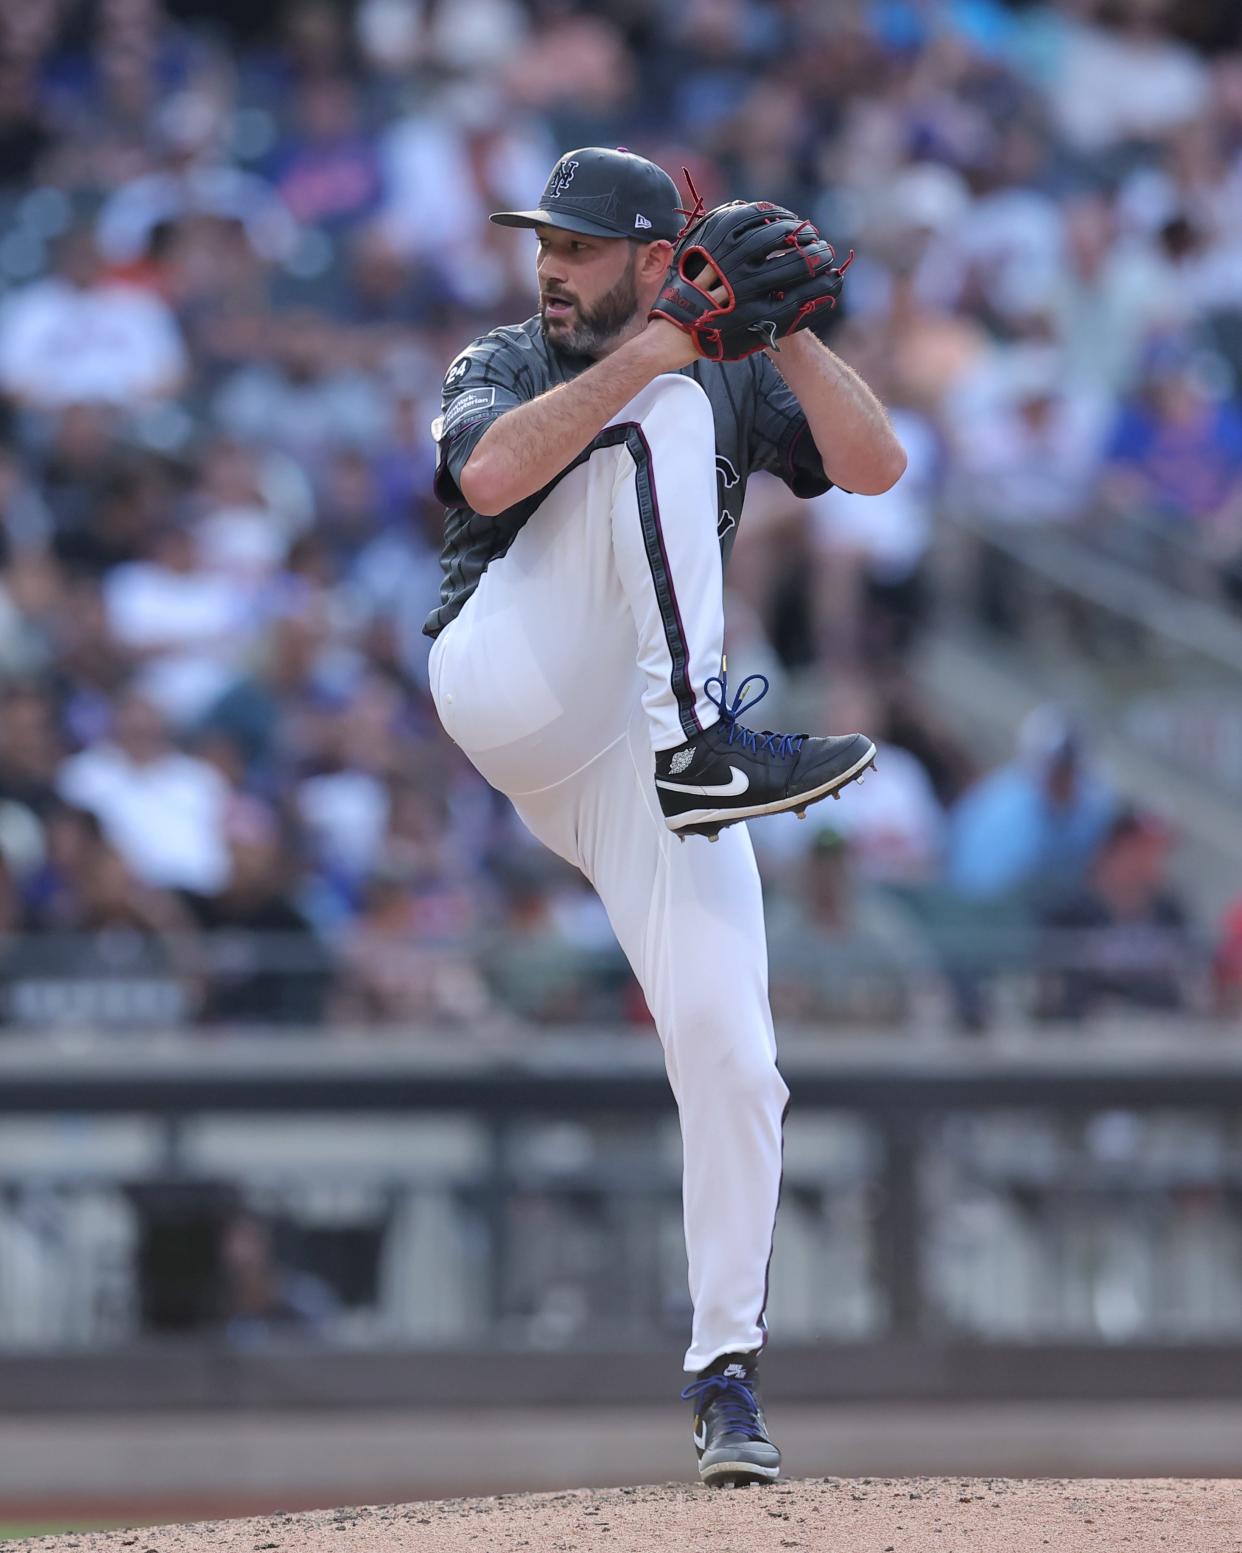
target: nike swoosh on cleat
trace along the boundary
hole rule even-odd
[[[725,797],[743,794],[749,790],[750,784],[747,774],[730,765],[731,779],[728,783],[710,785],[682,783],[656,778],[656,785],[663,789],[696,795]]]
[[[693,1437],[693,1444],[700,1450],[704,1449],[706,1445],[706,1430],[704,1425],[700,1425],[694,1432]]]

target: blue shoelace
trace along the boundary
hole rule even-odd
[[[728,743],[740,742],[751,753],[769,753],[779,758],[790,758],[799,751],[807,736],[782,734],[767,730],[757,733],[741,725],[738,720],[741,714],[757,704],[766,694],[769,688],[769,680],[762,674],[750,674],[742,682],[731,704],[728,703],[727,674],[722,670],[721,674],[708,679],[705,683],[704,690],[710,700],[719,708],[722,722],[728,726]],[[746,699],[747,687],[753,682],[759,682],[762,686],[750,699]],[[713,693],[712,685],[719,686],[719,696]]]
[[[719,1375],[698,1378],[681,1392],[682,1400],[694,1400],[696,1415],[701,1415],[710,1403],[718,1401],[722,1421],[730,1432],[740,1432],[754,1438],[760,1438],[758,1419],[758,1403],[749,1385],[738,1377]]]

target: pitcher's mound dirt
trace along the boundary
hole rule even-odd
[[[681,1553],[777,1553],[800,1548],[815,1553],[1037,1553],[1234,1553],[1242,1548],[1242,1480],[1176,1480],[863,1479],[809,1479],[745,1490],[715,1491],[679,1485],[467,1499],[267,1516],[244,1520],[39,1538],[13,1545],[45,1553],[121,1553],[378,1553],[568,1553],[573,1550],[643,1553],[666,1548]]]

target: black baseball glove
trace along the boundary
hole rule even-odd
[[[665,319],[689,333],[700,356],[716,361],[740,359],[764,348],[779,349],[777,341],[823,318],[836,304],[853,251],[844,265],[838,265],[835,251],[810,222],[773,203],[736,201],[716,207],[690,222],[677,241],[671,272],[649,315]]]

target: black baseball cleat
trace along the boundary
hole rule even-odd
[[[780,1451],[769,1437],[757,1394],[758,1380],[756,1357],[752,1354],[724,1354],[700,1373],[699,1377],[682,1391],[682,1399],[695,1402],[693,1439],[699,1456],[699,1476],[704,1483],[714,1487],[737,1487],[777,1480],[781,1464]]]
[[[667,826],[683,837],[694,834],[716,839],[721,828],[745,819],[792,810],[803,816],[806,806],[830,795],[839,797],[842,786],[861,778],[876,758],[875,744],[863,734],[821,737],[751,731],[737,719],[767,693],[768,680],[760,674],[745,678],[730,706],[724,674],[708,681],[705,690],[722,712],[719,721],[684,744],[656,754],[656,786]],[[763,688],[746,701],[747,686],[759,680]],[[719,684],[719,698],[711,689]]]

